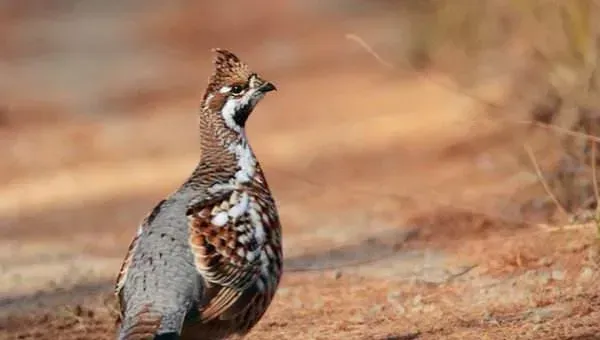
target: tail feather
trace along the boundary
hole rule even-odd
[[[128,314],[126,312],[119,332],[118,340],[169,340],[178,339],[185,316],[184,310],[171,310],[167,312],[165,308],[157,310],[147,305],[139,312]]]
[[[130,317],[126,316],[121,324],[118,339],[121,340],[150,340],[155,339],[156,334],[160,327],[162,318],[159,314],[153,313],[146,307],[144,310]],[[170,338],[164,338],[165,340]]]

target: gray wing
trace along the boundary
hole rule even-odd
[[[143,230],[149,225],[158,214],[166,200],[161,200],[155,207],[150,214],[145,217],[139,227],[136,234],[131,241],[124,259],[122,263],[118,274],[116,279],[115,288],[114,292],[117,297],[118,302],[120,310],[121,318],[123,315],[124,303],[122,295],[122,291],[124,284],[126,280],[128,271],[131,265],[133,255],[135,252],[138,242],[139,238],[142,234]]]

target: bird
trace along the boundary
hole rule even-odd
[[[230,51],[218,48],[212,50],[214,69],[203,96],[199,112],[199,162],[187,180],[166,198],[160,201],[142,221],[130,245],[116,279],[115,292],[119,308],[116,339],[123,340],[159,339],[192,339],[213,340],[243,337],[256,325],[271,304],[282,275],[282,243],[281,226],[277,206],[262,169],[248,141],[245,125],[255,106],[270,92],[276,90],[275,85],[263,79]]]

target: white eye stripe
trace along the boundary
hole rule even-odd
[[[223,94],[229,93],[230,92],[232,88],[229,86],[224,86],[220,88],[219,92]]]

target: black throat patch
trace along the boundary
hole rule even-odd
[[[253,106],[249,103],[245,105],[240,107],[235,113],[233,117],[234,122],[241,127],[244,127],[247,120],[253,109]]]

